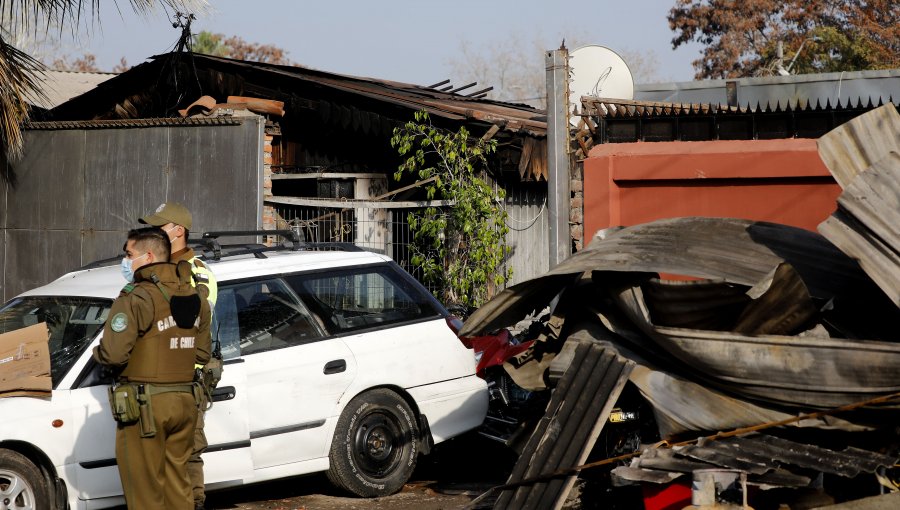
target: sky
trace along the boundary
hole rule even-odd
[[[200,13],[192,28],[194,33],[204,30],[229,36],[236,35],[250,42],[276,45],[288,51],[288,58],[308,67],[336,73],[429,85],[451,77],[453,59],[459,59],[463,43],[476,51],[512,38],[543,42],[546,49],[556,49],[565,36],[609,47],[615,51],[652,52],[659,65],[656,74],[662,81],[691,81],[693,74],[691,62],[699,56],[700,46],[693,43],[673,51],[666,15],[676,0],[590,0],[579,2],[562,2],[551,0],[456,0],[449,2],[426,0],[209,0],[209,12]],[[171,50],[180,35],[163,9],[146,16],[133,15],[128,2],[100,1],[99,24],[90,34],[79,36],[77,44],[67,48],[75,58],[85,52],[95,54],[99,68],[110,71],[124,56],[129,65],[136,65],[148,57]],[[535,52],[536,61],[544,56]]]

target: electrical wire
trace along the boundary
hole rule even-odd
[[[522,231],[529,230],[539,218],[543,215],[546,205],[546,200],[544,200],[541,205],[540,209],[536,216],[530,220],[526,221],[520,220],[507,216],[507,219],[520,224],[527,224],[527,226],[523,228],[518,228],[514,227],[507,222],[506,221],[506,225],[510,230],[517,231]]]

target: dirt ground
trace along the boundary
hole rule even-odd
[[[379,510],[444,510],[465,508],[477,497],[492,487],[504,483],[516,460],[515,454],[497,443],[473,434],[468,434],[436,446],[431,455],[420,457],[417,467],[410,481],[399,493],[383,498],[363,499],[349,497],[333,488],[323,474],[298,477],[213,493],[208,496],[207,510],[344,510],[361,508]],[[476,508],[490,508],[493,498],[487,498]]]

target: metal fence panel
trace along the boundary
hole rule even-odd
[[[11,166],[15,187],[0,183],[0,237],[3,241],[0,263],[3,273],[0,290],[4,301],[23,291],[46,283],[66,272],[98,259],[119,256],[126,231],[139,225],[136,219],[166,201],[180,201],[192,210],[195,235],[207,230],[236,230],[257,229],[261,224],[263,119],[251,116],[237,126],[170,126],[127,128],[35,130],[26,131],[25,155]]]
[[[165,145],[169,128],[146,128],[142,129],[109,129],[89,131],[82,131],[83,143],[80,149],[83,153],[83,161],[70,161],[68,172],[74,174],[83,174],[85,179],[84,224],[96,230],[122,233],[135,226],[137,217],[158,206],[161,193],[166,187],[168,155]],[[52,131],[32,133],[41,137],[53,139],[63,136],[68,132]],[[100,251],[104,257],[118,252]],[[81,215],[81,211],[73,210],[73,214]],[[79,150],[73,148],[65,152]]]
[[[369,250],[385,254],[391,257],[404,269],[424,284],[422,271],[412,264],[410,245],[414,239],[408,221],[408,215],[418,209],[382,209],[354,207],[338,208],[317,207],[282,204],[273,204],[284,225],[301,233],[307,242],[339,242],[352,243]],[[506,206],[510,230],[506,237],[512,252],[505,265],[514,269],[510,285],[541,275],[549,269],[549,222],[546,207],[546,191],[537,186],[523,185],[507,189]]]

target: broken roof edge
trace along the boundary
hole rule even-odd
[[[440,91],[421,86],[371,78],[348,76],[306,68],[244,61],[199,54],[168,54],[155,55],[150,59],[80,95],[50,110],[49,116],[69,120],[83,120],[76,117],[109,111],[119,102],[124,100],[137,89],[146,88],[146,81],[137,77],[147,74],[160,75],[159,68],[167,64],[173,58],[180,62],[220,72],[229,72],[247,81],[246,70],[253,69],[263,73],[273,73],[282,79],[297,80],[336,91],[416,111],[424,109],[435,116],[457,122],[471,120],[497,126],[504,132],[546,138],[546,117],[544,111],[525,105],[469,97]],[[97,109],[91,104],[102,105]]]

